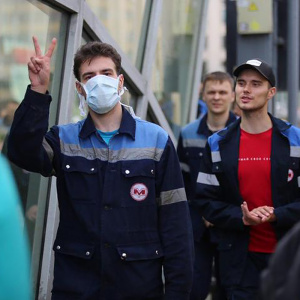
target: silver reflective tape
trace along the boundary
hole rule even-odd
[[[83,157],[89,160],[92,160],[97,158],[103,160],[107,160],[108,152],[109,151],[105,148],[100,148],[96,149],[90,148],[83,148],[76,144],[68,144],[61,141],[60,144],[62,154],[66,155],[67,156],[76,156]]]
[[[162,205],[167,205],[177,203],[183,201],[187,201],[185,190],[184,188],[174,189],[176,190],[165,191],[160,193],[159,205],[164,206]]]
[[[188,164],[180,162],[180,166],[182,171],[188,173],[190,173],[190,168]]]
[[[43,138],[43,140],[42,144],[48,156],[50,161],[51,161],[51,165],[53,160],[54,154],[53,150],[45,138]],[[56,173],[54,169],[52,169],[51,174],[51,175],[55,175]]]
[[[297,177],[298,187],[300,187],[300,177]]]
[[[185,148],[188,147],[195,147],[204,148],[207,142],[207,140],[205,139],[201,139],[197,138],[199,139],[187,139],[183,140],[183,145]]]
[[[218,180],[216,176],[212,174],[202,173],[204,172],[199,172],[198,175],[197,179],[197,183],[205,184],[214,186],[218,186],[220,185]]]
[[[300,147],[292,146],[290,148],[290,155],[291,157],[295,157],[299,158],[300,156]]]
[[[51,162],[52,162],[54,154],[53,150],[45,138],[44,137],[42,144]]]
[[[216,152],[212,152],[212,162],[216,163],[214,162],[220,162],[221,161],[220,152],[218,151],[214,151]]]
[[[115,162],[127,160],[134,160],[151,159],[155,161],[159,161],[160,160],[163,153],[164,149],[156,148],[123,148],[119,150],[110,150],[110,156],[109,161],[111,162]]]
[[[163,153],[164,149],[156,148],[123,148],[119,150],[109,150],[106,148],[83,148],[79,145],[73,144],[66,144],[61,141],[61,149],[62,153],[68,156],[78,156],[83,157],[89,160],[99,159],[103,161],[115,162],[127,160],[132,160],[151,159],[155,161],[159,161]]]

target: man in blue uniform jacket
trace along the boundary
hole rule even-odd
[[[279,239],[300,219],[300,179],[299,163],[300,155],[300,130],[294,126],[268,114],[268,102],[276,93],[275,78],[272,68],[265,62],[258,59],[251,59],[237,68],[234,72],[236,79],[235,95],[237,104],[241,110],[241,118],[224,129],[210,136],[205,151],[202,166],[197,178],[197,202],[205,218],[221,231],[219,246],[221,283],[225,287],[228,299],[235,300],[239,299],[248,300],[256,299],[259,288],[259,280],[262,270],[266,268]]]
[[[77,80],[76,87],[81,99],[81,109],[88,105],[88,114],[87,118],[75,124],[53,126],[47,133],[51,96],[47,93],[50,77],[50,61],[57,42],[54,38],[45,56],[41,52],[37,39],[34,36],[35,55],[28,64],[30,84],[27,90],[23,101],[16,112],[9,139],[8,152],[10,159],[22,168],[48,176],[55,175],[57,179],[57,188],[60,213],[60,221],[53,249],[55,253],[54,279],[52,294],[52,300],[70,299],[101,300],[135,300],[149,299],[156,300],[188,300],[192,281],[192,260],[193,256],[192,233],[187,202],[178,160],[174,147],[167,133],[159,126],[133,117],[120,103],[124,80],[121,70],[121,57],[111,45],[99,42],[90,42],[80,48],[74,57],[74,74]]]
[[[198,208],[194,205],[194,200],[196,192],[196,183],[200,165],[203,157],[204,148],[208,137],[213,133],[224,128],[236,119],[235,115],[229,111],[234,100],[234,94],[233,89],[234,85],[234,81],[231,75],[224,72],[217,71],[207,74],[202,81],[202,97],[207,107],[207,112],[194,121],[186,125],[181,131],[178,143],[177,151],[182,171],[187,197],[189,202],[193,228],[195,251],[194,274],[193,287],[191,293],[190,300],[205,300],[210,292],[213,265],[215,265],[216,283],[215,291],[216,299],[220,300],[225,299],[225,295],[221,288],[219,283],[217,253],[216,247],[218,239],[213,227],[203,220],[201,213]]]

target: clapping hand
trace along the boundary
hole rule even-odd
[[[274,208],[272,207],[266,206],[262,206],[252,209],[254,210],[249,211],[248,206],[246,202],[241,203],[241,207],[243,215],[243,223],[246,225],[256,225],[267,222],[272,222],[276,220],[276,217],[274,213]]]

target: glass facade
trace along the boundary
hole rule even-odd
[[[139,117],[157,123],[166,129],[175,143],[180,128],[190,121],[191,109],[197,105],[198,97],[198,87],[201,76],[201,50],[203,38],[201,21],[206,5],[206,0],[78,0],[12,0],[8,1],[0,0],[0,66],[2,71],[0,75],[0,150],[6,155],[6,143],[14,113],[22,99],[29,83],[27,65],[34,52],[32,36],[37,36],[43,52],[48,48],[53,37],[57,37],[58,43],[51,62],[51,80],[50,91],[52,98],[49,126],[71,122],[75,122],[81,118],[78,108],[79,101],[75,91],[75,79],[72,72],[73,57],[78,47],[89,40],[97,39],[112,44],[122,56],[122,72],[125,78],[125,85],[128,90],[122,98],[123,102],[132,106]],[[50,299],[51,291],[53,263],[53,254],[52,247],[59,217],[56,193],[55,178],[50,179],[31,173],[12,165],[22,200],[32,254],[32,274],[35,299]]]
[[[115,1],[105,0],[101,1],[95,0],[88,0],[86,1],[96,15],[101,21],[114,39],[120,46],[132,62],[134,64],[139,68],[141,67],[141,55],[143,54],[143,50],[145,46],[146,31],[149,18],[149,12],[151,1],[147,0],[113,0]]]
[[[196,34],[198,29],[198,19],[201,14],[202,5],[201,1],[195,1],[189,0],[185,1],[177,0],[168,0],[163,1],[162,14],[164,16],[160,21],[154,66],[152,72],[152,88],[159,103],[176,137],[179,135],[180,128],[187,122],[191,98],[189,97],[190,89],[189,82],[193,73],[195,59],[193,52],[197,38]]]

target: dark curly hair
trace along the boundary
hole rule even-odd
[[[117,74],[119,75],[121,71],[121,57],[114,47],[113,47],[109,44],[98,41],[91,41],[80,47],[77,51],[74,57],[74,61],[73,72],[76,79],[80,81],[80,77],[79,70],[82,64],[87,61],[91,61],[93,58],[101,56],[108,57],[112,59],[115,65]]]

